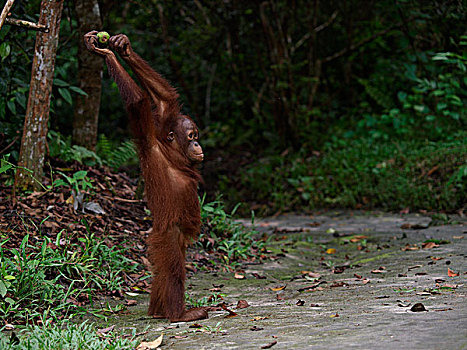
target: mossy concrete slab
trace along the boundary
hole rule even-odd
[[[137,306],[129,307],[126,314],[113,317],[103,326],[115,324],[122,333],[129,333],[128,329],[147,330],[140,340],[153,340],[164,332],[163,348],[178,349],[257,349],[277,341],[271,349],[467,349],[467,290],[466,286],[467,258],[467,225],[461,221],[456,224],[428,227],[431,218],[417,215],[398,215],[338,212],[319,216],[285,216],[257,221],[258,228],[273,236],[268,248],[280,256],[263,264],[245,265],[244,280],[235,279],[233,273],[215,274],[197,273],[188,280],[190,294],[196,299],[210,294],[210,287],[222,285],[225,302],[233,305],[230,309],[238,313],[237,317],[226,318],[228,311],[211,312],[209,319],[191,323],[170,324],[167,320],[154,320],[145,316],[148,296],[141,297]],[[236,303],[243,298],[251,307],[237,310]],[[410,309],[417,303],[422,303],[427,311],[414,312]],[[428,240],[435,242],[435,246],[422,249],[422,243]],[[315,279],[307,272],[320,273],[319,279]]]

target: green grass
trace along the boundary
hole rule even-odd
[[[93,326],[87,323],[79,324],[66,324],[61,327],[55,324],[48,324],[42,327],[34,326],[22,330],[19,335],[14,334],[9,336],[0,332],[0,349],[7,350],[74,350],[78,349],[83,350],[93,350],[97,349],[116,350],[132,349],[136,348],[138,342],[135,338],[134,334],[127,337],[111,332],[104,334],[99,334]]]
[[[203,224],[203,229],[197,242],[198,246],[210,254],[216,254],[221,257],[223,263],[231,266],[238,265],[240,260],[247,260],[256,256],[263,249],[265,242],[259,239],[257,231],[251,228],[247,228],[234,221],[234,215],[240,205],[238,203],[230,213],[227,212],[223,201],[219,198],[214,201],[209,203],[205,203],[205,196],[201,200],[201,216]],[[254,221],[254,216],[251,220]]]
[[[0,241],[0,315],[5,321],[15,324],[28,324],[40,320],[44,321],[50,318],[56,320],[66,316],[70,317],[74,314],[88,312],[79,304],[92,302],[92,297],[98,292],[118,290],[122,288],[124,281],[122,277],[124,271],[134,271],[136,267],[123,253],[123,248],[118,246],[109,247],[99,240],[92,234],[79,238],[72,243],[72,237],[67,237],[61,231],[53,242],[47,237],[31,237],[26,235],[18,248],[9,249],[5,248],[9,238],[2,237]]]

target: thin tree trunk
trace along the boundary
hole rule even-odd
[[[41,25],[45,25],[50,29],[47,33],[39,32],[36,35],[35,51],[33,60],[29,94],[18,165],[31,170],[32,175],[20,168],[17,169],[15,180],[15,189],[25,189],[33,187],[37,188],[38,184],[34,182],[33,177],[39,180],[42,178],[49,116],[50,100],[58,42],[63,0],[42,0],[41,5],[39,23]]]
[[[83,38],[84,34],[92,30],[100,30],[102,27],[102,21],[97,0],[75,0],[75,9],[78,20],[78,35],[79,39],[78,54],[78,86],[87,93],[87,96],[77,95],[74,102],[74,113],[72,139],[73,143],[94,150],[97,143],[98,125],[98,119],[101,97],[103,61],[85,49]]]

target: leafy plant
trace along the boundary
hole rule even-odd
[[[80,324],[64,323],[62,327],[55,325],[47,321],[43,327],[32,326],[25,329],[17,336],[11,337],[8,339],[7,335],[0,333],[0,348],[7,350],[48,350],[52,349],[61,350],[75,349],[86,350],[104,349],[109,350],[114,350],[135,349],[138,342],[135,338],[135,332],[128,337],[123,337],[116,332],[110,332],[103,334],[98,333],[93,325],[85,322]]]
[[[264,247],[264,242],[254,238],[258,233],[256,230],[247,228],[240,224],[235,222],[233,218],[240,204],[235,207],[230,214],[225,211],[224,203],[219,198],[214,201],[209,203],[205,203],[205,195],[201,200],[201,216],[204,227],[200,236],[197,244],[208,251],[213,251],[220,252],[225,263],[229,264],[233,264],[242,259],[247,259],[256,256],[257,251]],[[255,219],[252,215],[252,223]]]
[[[8,239],[2,239],[0,246],[0,260],[1,264],[0,277],[0,315],[11,322],[24,323],[44,317],[58,318],[63,314],[78,312],[77,300],[88,301],[96,291],[112,291],[121,288],[124,282],[122,275],[124,271],[133,271],[138,267],[124,256],[121,247],[109,247],[102,242],[96,240],[93,234],[78,238],[76,243],[71,243],[71,237],[64,237],[62,230],[53,242],[47,236],[37,241],[34,245],[30,245],[30,236],[26,235],[18,249],[4,249]],[[75,303],[68,302],[75,299]]]
[[[224,294],[218,293],[213,293],[209,296],[202,297],[201,299],[196,300],[190,297],[188,293],[185,293],[185,299],[187,304],[190,308],[197,307],[209,306],[216,305],[222,301],[225,296]]]
[[[115,149],[113,143],[103,134],[101,134],[96,148],[99,155],[105,164],[109,166],[114,169],[118,169],[118,168],[132,160],[138,159],[136,146],[133,141],[128,140],[121,142]]]
[[[98,165],[102,166],[102,159],[94,152],[89,150],[84,147],[76,145],[71,145],[71,137],[64,138],[60,133],[49,129],[48,138],[49,153],[51,157],[57,157],[61,159],[66,162],[72,161],[76,161],[83,164],[91,166]]]

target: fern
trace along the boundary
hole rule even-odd
[[[119,168],[130,160],[137,158],[137,151],[136,146],[133,141],[126,140],[122,142],[116,149],[114,143],[108,138],[102,134],[99,138],[97,146],[98,153],[102,160],[104,164],[114,169],[118,169]]]
[[[103,134],[101,134],[100,136],[99,134],[99,139],[96,148],[98,153],[102,159],[106,159],[110,156],[112,149],[112,144],[110,140]]]
[[[120,146],[115,149],[110,151],[109,157],[105,159],[108,166],[112,167],[113,169],[117,169],[127,162],[131,159],[135,159],[137,156],[137,151],[136,146],[133,141],[127,141],[122,142]]]

